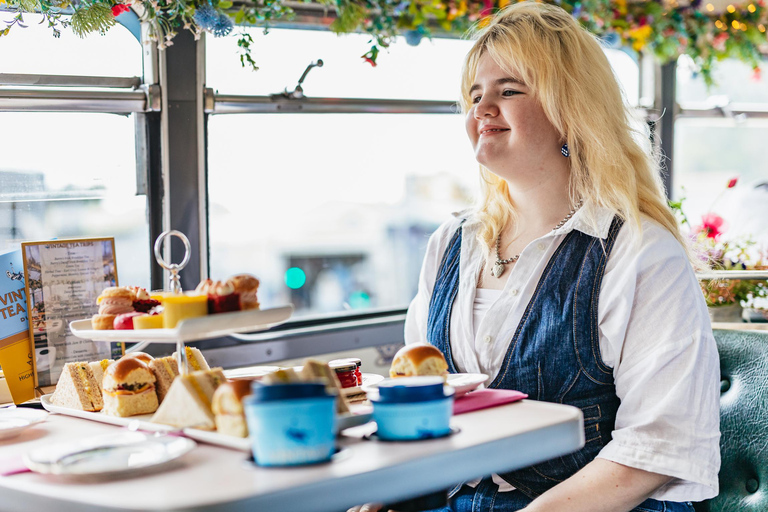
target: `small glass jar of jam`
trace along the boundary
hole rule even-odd
[[[340,359],[331,361],[328,363],[330,368],[334,370],[340,382],[342,388],[348,388],[358,386],[359,384],[357,373],[359,372],[357,364],[351,359]]]

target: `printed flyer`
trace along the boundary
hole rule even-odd
[[[23,243],[22,248],[30,324],[30,335],[34,352],[35,385],[39,388],[55,385],[65,364],[71,362],[119,358],[123,351],[123,344],[96,342],[79,338],[71,333],[69,326],[71,321],[89,318],[98,311],[97,298],[104,288],[118,285],[113,238],[98,239],[64,240]]]
[[[21,250],[0,254],[0,364],[13,399],[16,404],[35,398],[33,365],[29,339],[27,306]]]

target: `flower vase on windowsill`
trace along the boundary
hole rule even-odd
[[[692,226],[683,210],[684,197],[677,201],[670,201],[670,207],[674,210],[683,230],[688,227],[688,235],[692,242],[694,252],[701,260],[703,266],[710,270],[727,271],[763,270],[768,269],[768,254],[749,237],[744,235],[730,236],[726,234],[727,224],[721,216],[713,212],[713,208],[722,195],[737,185],[738,179],[734,178],[728,181],[725,188],[710,206],[709,211],[702,216],[700,225]],[[718,279],[716,280],[701,280],[700,285],[707,304],[710,317],[712,323],[741,323],[744,306],[751,307],[753,302],[768,297],[768,286],[764,280]]]
[[[739,304],[733,304],[718,306],[709,306],[708,310],[711,322],[714,323],[731,323],[742,322],[743,307]]]

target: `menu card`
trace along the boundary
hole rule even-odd
[[[34,398],[34,376],[29,341],[27,306],[21,251],[17,250],[9,253],[0,254],[0,366],[3,372],[14,402],[18,404]]]
[[[105,238],[22,243],[22,251],[26,284],[30,339],[34,355],[35,383],[38,388],[56,384],[64,365],[69,362],[118,358],[123,352],[123,344],[112,344],[81,339],[71,333],[69,323],[74,320],[89,318],[98,312],[97,299],[103,289],[117,285],[117,274],[113,238]]]

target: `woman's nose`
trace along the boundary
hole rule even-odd
[[[482,97],[479,102],[475,106],[475,118],[480,119],[486,117],[494,117],[498,115],[498,108],[494,102],[489,99]]]

